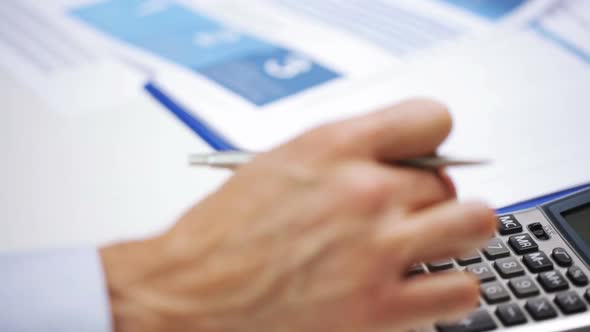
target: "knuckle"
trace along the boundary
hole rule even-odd
[[[450,198],[453,196],[452,191],[447,186],[441,178],[432,172],[417,170],[408,170],[408,172],[405,176],[408,182],[403,190],[414,190],[416,193],[420,187],[420,192],[426,193],[428,197],[424,199],[430,203],[440,202]]]
[[[339,177],[339,187],[337,190],[347,198],[348,203],[364,205],[369,204],[378,204],[386,197],[388,192],[391,191],[392,187],[390,179],[370,170],[360,168],[352,169],[343,172]]]
[[[309,130],[291,141],[288,142],[279,148],[283,155],[290,159],[305,160],[313,163],[319,161],[323,161],[333,159],[340,156],[345,156],[355,147],[354,143],[349,134],[350,130],[347,129],[348,125],[343,122],[332,123],[324,124]]]
[[[349,151],[353,146],[352,131],[353,129],[346,123],[336,123],[325,126],[322,130],[322,140],[326,147],[330,150],[337,154],[343,153]]]
[[[395,194],[402,193],[406,190],[410,189],[409,188],[404,178],[401,176],[392,175],[388,180],[389,182],[389,187],[391,191],[391,193],[395,195]]]
[[[412,169],[407,169],[409,170],[404,170],[404,173],[400,173],[400,178],[402,175],[407,182],[407,186],[409,188],[431,187],[433,187],[433,180],[430,174],[426,172]]]
[[[368,176],[352,175],[348,175],[344,183],[345,191],[351,194],[355,197],[362,198],[368,198],[372,197],[380,191],[382,185],[379,181],[375,181],[375,179]]]
[[[392,261],[396,262],[402,266],[408,266],[415,263],[420,263],[416,258],[417,244],[422,239],[416,236],[416,233],[408,229],[408,227],[402,227],[398,225],[393,225],[388,234],[389,238],[387,246],[388,253],[396,253],[391,257]]]
[[[326,149],[330,155],[340,155],[349,153],[357,150],[361,148],[358,143],[360,137],[364,135],[367,130],[361,121],[346,120],[323,125],[310,131],[309,136],[310,144],[317,146],[321,142],[321,147]]]

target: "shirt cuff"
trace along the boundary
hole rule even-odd
[[[0,254],[0,331],[27,332],[55,331],[64,332],[110,332],[112,328],[109,300],[101,260],[97,249],[93,248],[83,249],[52,250],[30,253]]]

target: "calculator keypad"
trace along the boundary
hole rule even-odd
[[[435,272],[453,269],[465,270],[480,279],[481,306],[468,317],[453,324],[435,324],[435,331],[447,332],[468,331],[478,332],[538,323],[573,315],[589,315],[590,322],[590,270],[573,252],[537,209],[498,217],[498,235],[490,240],[480,251],[474,251],[462,257],[425,264],[429,272]],[[423,267],[420,274],[426,271]],[[524,213],[530,214],[523,218]]]

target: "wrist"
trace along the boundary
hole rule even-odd
[[[161,264],[166,261],[161,238],[153,238],[148,240],[126,242],[105,247],[100,250],[108,290],[113,322],[113,330],[117,332],[140,331],[148,331],[156,326],[153,321],[155,317],[146,303],[142,300],[143,288],[150,276],[163,268]]]

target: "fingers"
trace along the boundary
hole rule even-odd
[[[294,150],[322,150],[323,154],[370,157],[382,161],[393,161],[432,154],[448,135],[451,129],[452,121],[448,111],[442,104],[423,99],[415,99],[404,102],[381,111],[335,123],[323,126],[311,131],[292,143],[298,147]]]
[[[428,100],[415,99],[401,103],[395,106],[365,118],[367,128],[365,133],[359,133],[359,139],[372,155],[380,160],[389,161],[422,156],[434,153],[438,147],[446,138],[449,134],[452,126],[452,120],[446,107],[439,103]]]
[[[358,130],[353,132],[357,135],[358,146],[363,147],[367,153],[380,160],[390,161],[432,154],[448,135],[451,129],[452,121],[449,113],[445,106],[429,100],[417,99],[403,102],[379,112],[355,119],[351,119],[340,124],[344,127],[358,126]]]
[[[392,210],[393,218],[401,212],[405,213],[448,200],[454,197],[452,189],[436,172],[400,167],[388,167],[368,162],[348,162],[330,171],[332,179],[326,189],[330,201],[339,205],[339,209],[377,212],[384,218],[388,218],[387,214]]]
[[[405,211],[412,211],[451,199],[455,197],[454,186],[445,179],[435,172],[428,171],[409,168],[390,168],[384,167],[388,172],[390,177],[397,180],[398,188],[390,195],[389,199],[393,206],[403,206]],[[398,214],[398,211],[393,212]]]
[[[445,168],[438,170],[438,174],[440,178],[447,187],[451,193],[453,197],[457,197],[457,190],[455,185],[452,179],[446,170]]]
[[[449,273],[442,273],[409,279],[401,288],[396,290],[395,294],[391,294],[392,303],[398,304],[393,308],[388,308],[395,311],[395,316],[398,321],[403,319],[404,325],[411,327],[431,325],[436,322],[453,320],[462,317],[476,308],[479,300],[479,284],[476,278],[463,272],[453,272]]]
[[[385,221],[379,229],[379,242],[385,250],[396,254],[396,259],[403,264],[409,265],[415,262],[430,261],[446,258],[459,256],[479,247],[483,247],[493,234],[496,227],[495,212],[482,203],[460,203],[453,201],[447,201],[434,207],[425,209],[415,213],[404,223],[393,223]]]

